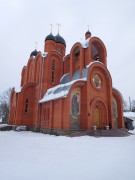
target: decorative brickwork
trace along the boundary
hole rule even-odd
[[[82,43],[76,42],[71,49],[70,54],[65,56],[66,48],[66,42],[58,33],[56,37],[52,33],[45,38],[44,52],[34,50],[30,55],[27,65],[23,67],[22,71],[20,92],[16,92],[14,87],[11,96],[9,124],[17,126],[22,125],[27,126],[31,130],[49,134],[54,134],[58,135],[69,134],[73,131],[88,130],[93,129],[93,125],[97,129],[104,129],[109,126],[110,129],[117,128],[124,128],[122,97],[118,90],[114,89],[112,86],[112,79],[107,67],[107,54],[105,45],[98,37],[92,37],[89,31],[85,34],[86,40]]]

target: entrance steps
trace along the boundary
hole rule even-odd
[[[112,129],[106,130],[96,129],[98,130],[94,130],[78,131],[74,132],[69,135],[71,137],[85,136],[85,135],[97,137],[123,137],[131,135],[133,133],[129,133],[127,129]]]

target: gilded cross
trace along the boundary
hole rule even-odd
[[[59,35],[59,30],[61,26],[58,22],[57,24],[58,28],[58,33]]]
[[[51,34],[52,32],[53,24],[50,24],[51,28]]]
[[[37,49],[37,46],[38,42],[35,42],[35,49]]]

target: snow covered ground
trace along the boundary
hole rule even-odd
[[[38,133],[26,132],[27,131],[19,132],[9,131],[3,132],[3,130],[0,134],[0,180],[54,180],[135,180],[135,135],[127,137],[109,137],[105,137],[97,138],[88,136],[71,138],[62,136],[54,136],[46,135]]]

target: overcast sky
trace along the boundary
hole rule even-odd
[[[72,46],[82,38],[84,39],[85,32],[87,31],[87,25],[89,25],[92,36],[97,36],[103,41],[107,49],[108,68],[111,74],[113,82],[113,86],[118,89],[126,100],[128,100],[129,95],[133,101],[135,98],[135,58],[134,54],[135,50],[135,0],[37,0],[0,0],[0,66],[0,93],[1,93],[10,87],[14,86],[18,88],[20,84],[21,75],[21,71],[24,65],[26,65],[30,54],[35,48],[35,42],[38,41],[38,51],[43,51],[45,38],[50,32],[50,24],[54,24],[53,33],[55,36],[57,33],[57,23],[61,23],[60,33],[66,41],[67,45],[67,54],[69,53]]]

